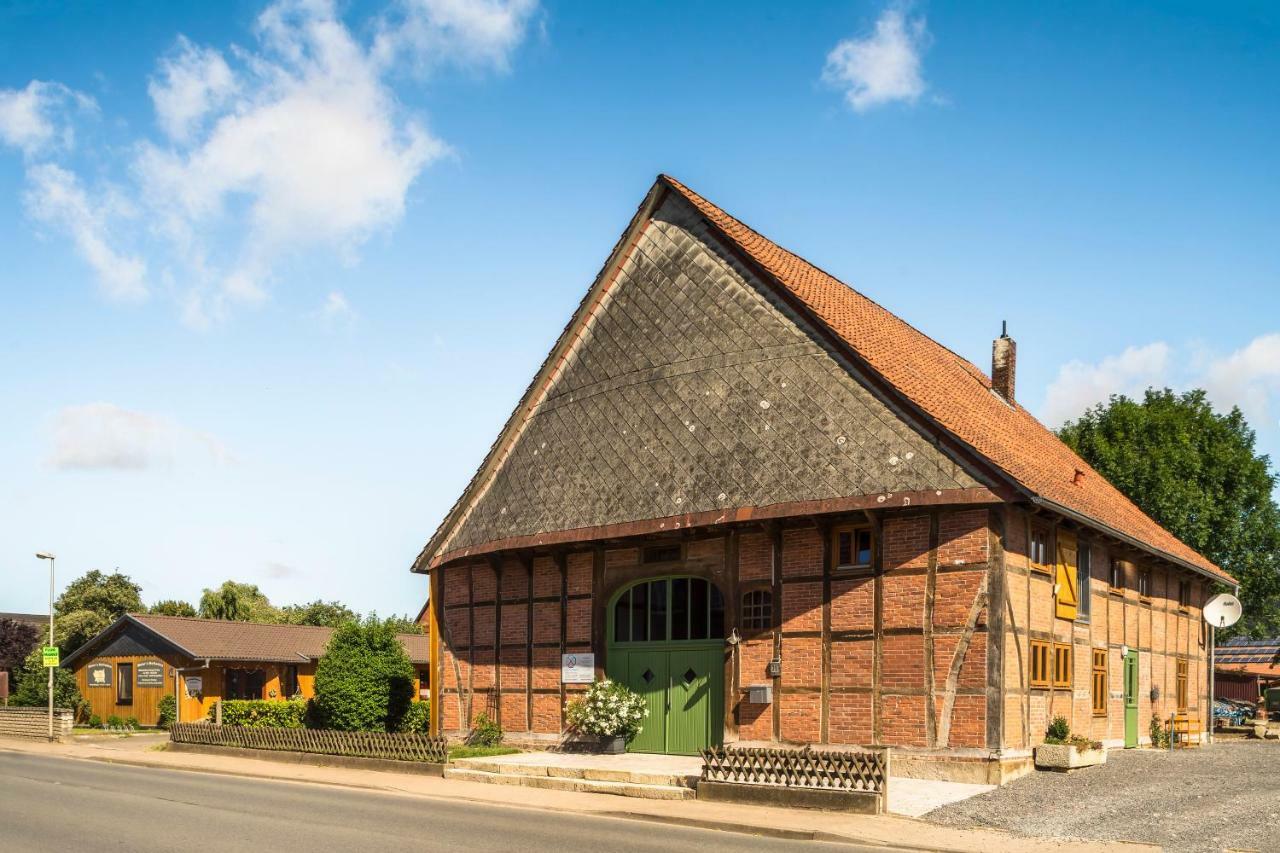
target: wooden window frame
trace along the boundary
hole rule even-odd
[[[1149,568],[1140,568],[1138,572],[1138,580],[1137,587],[1138,597],[1141,602],[1147,603],[1151,603],[1151,583],[1152,573]]]
[[[1092,569],[1091,544],[1087,541],[1079,541],[1077,551],[1077,609],[1076,622],[1091,622],[1091,573]]]
[[[1052,680],[1052,642],[1032,639],[1029,648],[1029,686],[1033,688],[1050,688]]]
[[[833,527],[831,533],[831,558],[834,570],[842,572],[866,572],[872,570],[874,560],[875,546],[874,535],[870,524],[845,524]],[[847,533],[850,537],[850,556],[855,562],[845,563],[840,562],[840,537]],[[856,562],[858,549],[857,536],[863,533],[867,535],[867,559],[865,563]]]
[[[282,667],[283,670],[280,675],[280,688],[281,698],[286,699],[290,699],[299,692],[300,688],[299,679],[299,666],[296,664],[287,664]],[[291,684],[292,690],[288,689]]]
[[[1190,608],[1192,593],[1192,582],[1188,579],[1179,579],[1178,602],[1178,607],[1179,611],[1185,613],[1189,612]]]
[[[684,562],[684,548],[680,542],[675,543],[657,543],[646,545],[641,548],[640,560],[642,565],[662,565]],[[675,556],[670,556],[673,551]]]
[[[136,670],[134,662],[118,662],[115,667],[116,685],[115,705],[120,706],[132,706],[134,699],[134,681]],[[128,670],[128,678],[123,676],[124,670]]]
[[[1094,717],[1106,717],[1109,692],[1108,669],[1108,654],[1106,649],[1092,649],[1091,684],[1092,713]]]
[[[1175,696],[1178,713],[1184,713],[1188,710],[1189,702],[1189,664],[1187,660],[1181,658],[1176,660],[1176,692]]]
[[[1125,570],[1123,561],[1113,559],[1111,562],[1109,578],[1109,594],[1115,596],[1121,597],[1124,595],[1125,583]]]
[[[773,609],[772,590],[767,587],[746,590],[742,593],[740,605],[740,620],[744,636],[756,635],[773,629]],[[749,602],[751,597],[760,597],[761,603]]]
[[[1072,644],[1053,643],[1053,663],[1052,686],[1056,688],[1071,689],[1073,682],[1073,648]],[[1063,660],[1065,656],[1065,667],[1058,666]],[[1061,669],[1065,669],[1065,678],[1062,677]]]
[[[1028,561],[1031,571],[1052,576],[1055,570],[1056,555],[1052,547],[1052,532],[1050,526],[1039,524],[1033,524],[1028,545]],[[1041,537],[1040,547],[1037,548],[1037,537]],[[1040,560],[1036,559],[1036,550],[1040,551]]]

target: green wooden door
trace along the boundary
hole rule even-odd
[[[663,651],[635,649],[619,652],[619,656],[625,656],[625,663],[621,668],[625,670],[624,683],[631,689],[645,698],[649,712],[641,731],[632,741],[629,747],[632,751],[661,753],[666,751],[667,708],[669,681],[667,653]]]
[[[1124,748],[1134,748],[1138,746],[1138,689],[1139,679],[1138,656],[1136,651],[1131,650],[1125,655],[1123,663],[1124,683]]]
[[[712,735],[713,677],[720,678],[714,666],[722,666],[718,655],[708,649],[690,649],[668,652],[668,670],[670,674],[669,707],[666,720],[667,742],[665,752],[672,754],[694,755],[713,743]]]

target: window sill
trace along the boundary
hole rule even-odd
[[[1102,712],[1094,711],[1092,715],[1094,719],[1104,719],[1108,716],[1106,712]]]
[[[1042,565],[1035,563],[1030,563],[1030,571],[1033,573],[1042,574],[1052,576],[1053,572],[1052,567]]]
[[[868,573],[872,571],[872,566],[869,564],[854,565],[856,564],[848,564],[846,565],[838,565],[835,567],[835,571],[845,573],[851,573],[864,572]]]
[[[1148,596],[1146,597],[1139,595],[1138,599],[1139,603],[1147,605],[1152,605],[1152,599]]]

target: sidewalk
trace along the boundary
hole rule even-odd
[[[0,739],[0,751],[14,751],[95,761],[375,790],[398,796],[467,801],[485,804],[651,821],[784,838],[858,842],[890,848],[971,853],[1039,853],[1043,851],[1125,851],[1135,853],[1159,848],[1128,844],[1107,844],[1026,838],[995,831],[948,828],[905,817],[852,815],[692,801],[647,801],[603,795],[495,785],[393,773],[285,764],[257,759],[162,751],[163,739],[157,736],[137,736],[129,738],[83,739],[64,744]]]

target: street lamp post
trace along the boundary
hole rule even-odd
[[[51,648],[54,644],[54,606],[55,572],[56,557],[52,552],[38,552],[36,555],[38,559],[50,561],[49,590],[49,623],[48,644]],[[48,666],[48,738],[50,742],[54,741],[54,668]]]

